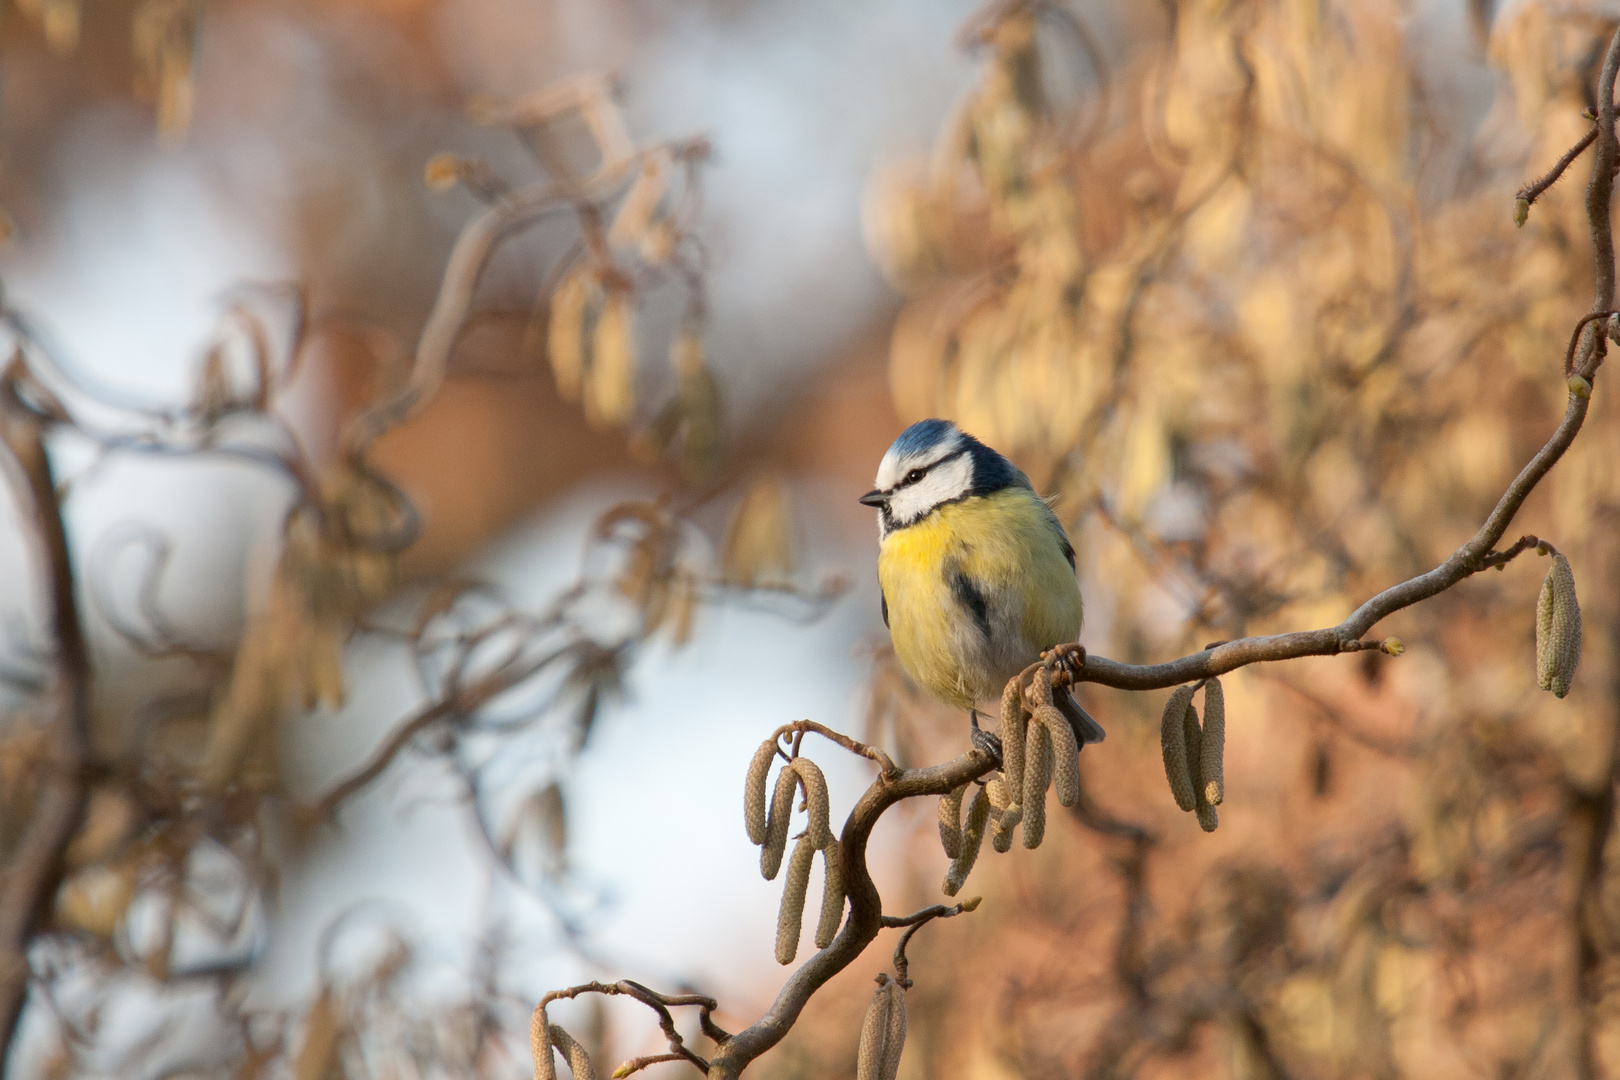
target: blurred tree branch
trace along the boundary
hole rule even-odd
[[[77,607],[75,576],[51,465],[44,443],[45,421],[19,394],[20,368],[14,364],[0,380],[0,425],[13,466],[14,493],[24,505],[45,570],[54,670],[48,687],[49,715],[46,724],[50,748],[37,806],[14,853],[0,872],[0,1068],[12,1042],[27,993],[29,978],[28,949],[35,935],[45,926],[65,869],[64,854],[84,819],[91,754],[89,715],[90,662]]]

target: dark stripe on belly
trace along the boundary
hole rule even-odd
[[[974,582],[958,568],[952,567],[947,570],[948,580],[954,596],[968,612],[982,635],[988,639],[990,635],[990,625],[987,601]]]

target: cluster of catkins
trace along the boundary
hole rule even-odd
[[[962,821],[962,806],[969,784],[965,784],[940,798],[939,827],[944,853],[952,860],[942,888],[946,895],[956,896],[974,865],[987,829],[991,831],[994,850],[1004,853],[1010,849],[1014,828],[1022,823],[1024,847],[1034,849],[1044,840],[1046,791],[1055,784],[1060,804],[1067,807],[1077,803],[1080,791],[1078,760],[1079,748],[1069,714],[1076,709],[1067,693],[1054,693],[1050,670],[1039,667],[1027,688],[1017,679],[1008,684],[1001,702],[1001,732],[1003,763],[1001,772],[978,787]]]
[[[1203,682],[1205,712],[1202,725],[1192,701],[1199,684],[1189,684],[1176,688],[1167,703],[1161,721],[1161,744],[1166,775],[1175,801],[1181,810],[1196,813],[1201,828],[1209,833],[1218,827],[1217,806],[1224,800],[1224,695],[1218,678],[1211,678]]]
[[[845,903],[845,894],[838,843],[830,828],[828,791],[823,773],[812,761],[799,755],[789,759],[779,773],[768,808],[765,794],[768,774],[778,751],[775,737],[761,744],[750,764],[745,785],[745,820],[750,841],[761,847],[761,872],[767,881],[775,878],[783,862],[796,793],[803,792],[801,808],[807,814],[807,827],[797,840],[790,857],[779,917],[775,956],[780,964],[790,964],[797,955],[814,853],[822,853],[824,872],[824,895],[815,938],[818,949],[830,945],[841,924]]]

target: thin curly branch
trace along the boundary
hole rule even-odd
[[[852,753],[868,758],[878,764],[884,777],[892,777],[902,772],[885,752],[878,748],[862,743],[814,721],[802,720],[779,727],[772,737],[778,743],[786,734],[794,734],[793,756],[797,756],[799,744],[804,733],[813,732],[826,738]]]
[[[730,1036],[714,1026],[709,1018],[718,1005],[714,999],[698,994],[664,995],[629,979],[610,984],[595,981],[547,993],[534,1010],[531,1022],[531,1043],[536,1054],[551,1052],[542,1033],[546,1030],[545,1010],[554,1001],[574,998],[589,993],[611,996],[629,996],[653,1009],[659,1016],[660,1026],[671,1048],[669,1053],[633,1059],[620,1066],[612,1075],[618,1079],[656,1063],[685,1060],[707,1074],[710,1070],[710,1063],[685,1045],[669,1011],[671,1007],[698,1005],[704,1032],[718,1042]]]

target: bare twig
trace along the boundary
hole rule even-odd
[[[690,1060],[684,1055],[672,1052],[635,1058],[625,1062],[618,1067],[612,1075],[616,1079],[626,1077],[652,1065],[662,1063],[683,1061]]]
[[[453,348],[473,302],[477,284],[496,246],[507,236],[529,225],[556,207],[565,190],[559,184],[548,182],[522,188],[501,197],[462,230],[448,260],[438,295],[420,337],[410,378],[394,395],[354,418],[344,440],[351,455],[357,456],[388,428],[403,421],[431,399],[446,375]],[[612,178],[616,184],[623,176],[619,173]]]
[[[874,761],[879,765],[883,776],[896,775],[901,771],[883,750],[860,742],[818,723],[807,719],[781,726],[772,737],[779,742],[784,736],[791,733],[796,736],[793,746],[793,756],[797,756],[799,745],[805,732],[815,732],[851,752]]]
[[[906,928],[897,943],[893,957],[896,979],[902,988],[909,989],[912,983],[908,976],[909,962],[906,955],[906,949],[913,935],[929,922],[937,918],[948,918],[977,908],[981,898],[974,897],[954,905],[934,905],[908,916],[898,917],[884,916],[881,923],[885,928],[902,927]]]
[[[1516,199],[1525,203],[1527,207],[1534,204],[1537,199],[1560,178],[1566,169],[1596,140],[1598,130],[1595,125],[1583,138],[1562,155],[1549,171],[1539,178],[1524,185],[1516,194]]]
[[[1482,560],[1485,566],[1501,569],[1509,562],[1525,551],[1533,548],[1542,553],[1557,554],[1556,549],[1548,542],[1533,535],[1526,534],[1508,548],[1501,551],[1493,552]]]

